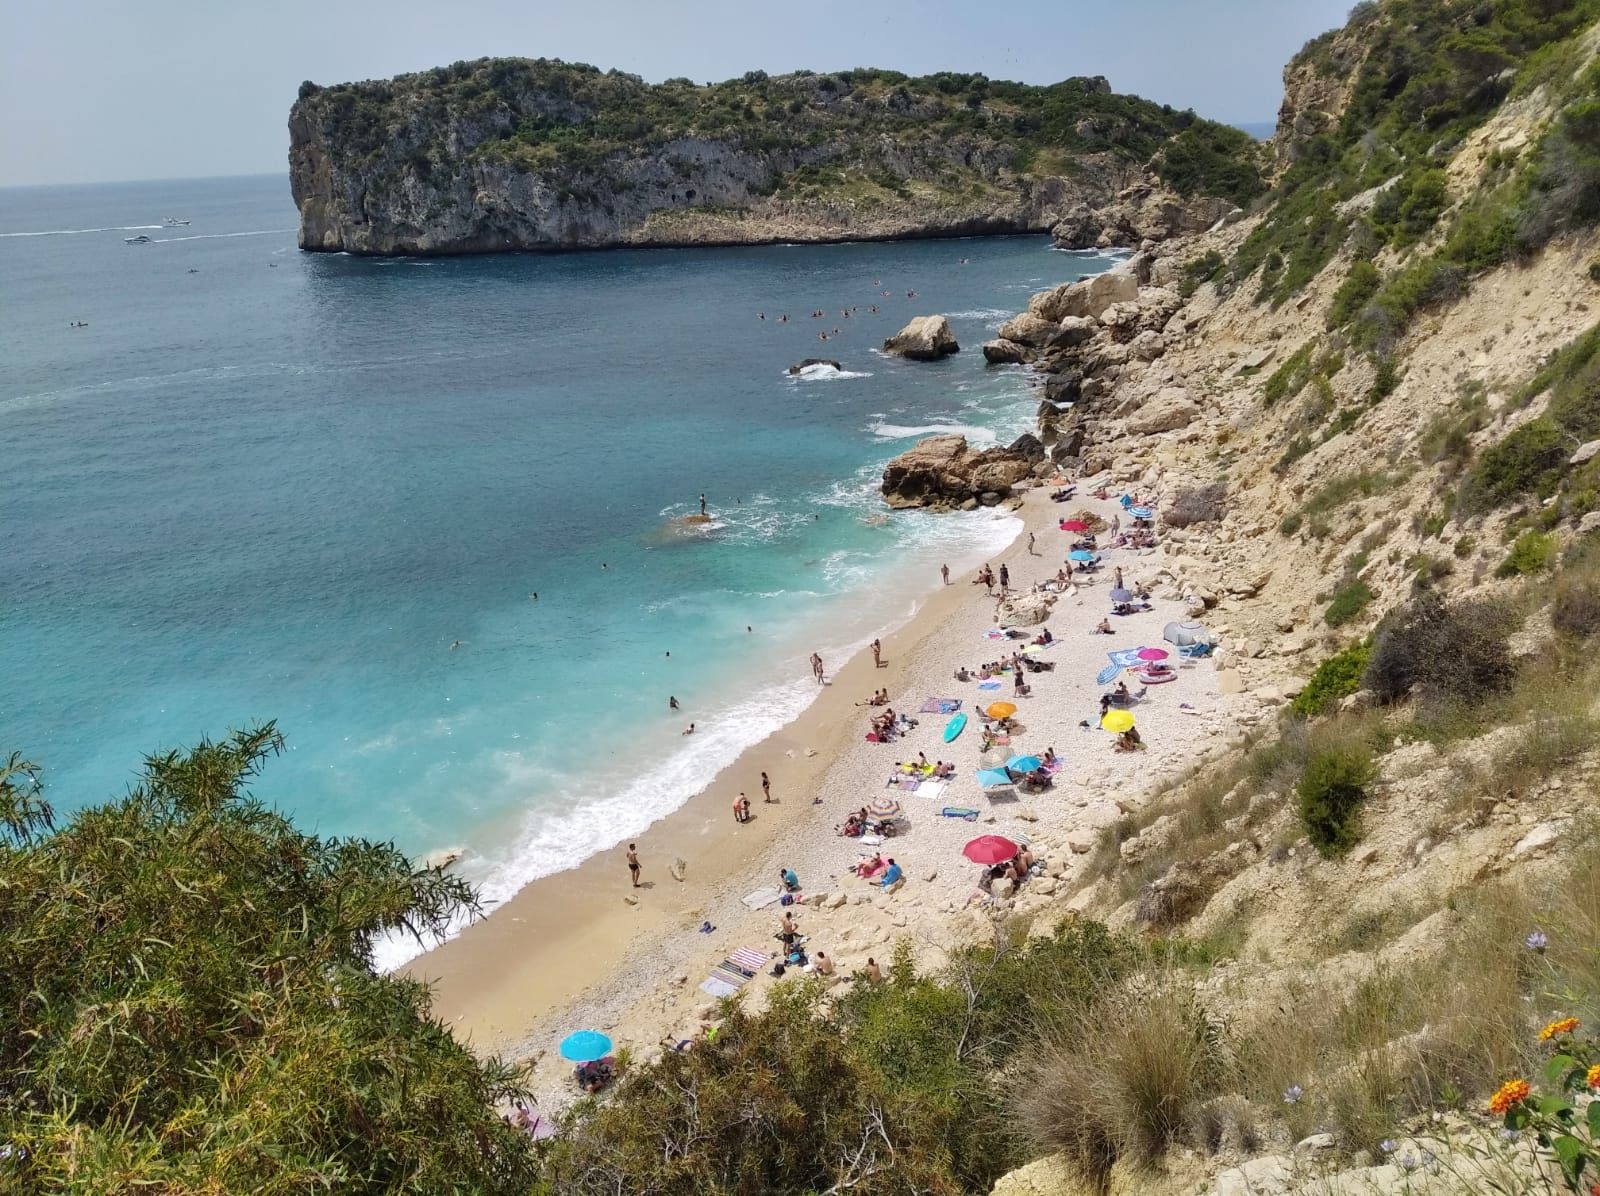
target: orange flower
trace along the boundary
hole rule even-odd
[[[1490,1100],[1488,1107],[1492,1114],[1501,1115],[1520,1103],[1529,1096],[1531,1089],[1527,1081],[1520,1079],[1514,1079],[1503,1084]]]
[[[1600,1064],[1596,1064],[1589,1067],[1586,1074],[1586,1084],[1591,1089],[1600,1090]]]
[[[1540,1041],[1547,1041],[1561,1034],[1570,1033],[1576,1029],[1580,1023],[1578,1018],[1566,1018],[1549,1024],[1541,1030],[1539,1037]]]

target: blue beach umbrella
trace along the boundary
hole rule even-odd
[[[591,1062],[605,1057],[612,1049],[612,1041],[604,1034],[590,1030],[580,1030],[570,1035],[561,1042],[559,1052],[563,1058],[578,1063]]]
[[[1114,603],[1124,603],[1131,602],[1134,597],[1133,593],[1125,588],[1114,588],[1109,591],[1108,597],[1110,601]]]
[[[1032,772],[1042,767],[1042,762],[1038,756],[1016,756],[1007,762],[1006,767],[1014,771],[1023,773]]]
[[[982,788],[986,790],[1000,788],[1012,785],[1014,782],[1004,769],[983,769],[976,772],[976,778]]]
[[[1142,506],[1134,506],[1129,509],[1129,514],[1136,519],[1143,520],[1148,520],[1154,517],[1154,513],[1151,508]]]
[[[1068,555],[1068,559],[1075,562],[1085,563],[1094,561],[1096,557],[1094,553],[1089,550],[1072,550]]]

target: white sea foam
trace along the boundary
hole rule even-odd
[[[99,228],[28,231],[0,233],[0,237],[6,238],[69,235],[78,235],[107,232],[146,230],[154,230],[167,226],[159,225],[137,225],[133,226],[112,226]]]
[[[208,239],[225,239],[290,233],[297,230],[287,229],[255,230],[238,232],[211,234],[200,234],[152,239],[152,243],[162,243],[181,242]]]
[[[946,313],[949,319],[967,319],[991,321],[996,320],[1005,321],[1018,313],[1004,308],[983,308]]]
[[[785,372],[785,376],[792,382],[871,378],[873,374],[867,371],[853,371],[834,367],[826,363],[817,363],[806,367],[794,373]]]
[[[947,423],[911,426],[887,423],[876,423],[871,428],[874,435],[882,439],[895,440],[938,435],[963,435],[973,444],[986,445],[996,443],[997,437],[993,431],[985,427],[956,423]]]

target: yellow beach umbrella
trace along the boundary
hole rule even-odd
[[[1102,728],[1110,732],[1119,734],[1132,728],[1135,724],[1134,716],[1128,710],[1110,710],[1103,717],[1101,721]]]
[[[1014,704],[1002,701],[993,703],[988,706],[985,712],[988,717],[996,719],[1006,719],[1017,713],[1017,708]]]

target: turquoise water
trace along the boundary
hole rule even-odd
[[[43,763],[52,799],[65,809],[121,791],[145,753],[275,717],[290,745],[258,790],[320,833],[389,837],[417,854],[457,846],[491,900],[637,831],[690,796],[721,764],[795,714],[815,692],[804,659],[814,648],[832,662],[908,611],[945,561],[960,569],[1011,538],[1015,521],[988,511],[954,518],[882,514],[873,486],[886,458],[937,428],[1006,440],[1030,426],[1034,403],[1019,372],[986,368],[976,346],[1035,289],[1104,268],[1106,260],[1052,252],[1043,238],[429,260],[369,260],[298,253],[286,180],[269,178],[0,191],[0,425],[9,466],[0,477],[0,747]],[[947,312],[968,352],[936,365],[886,360],[874,348],[913,314]],[[840,359],[843,375],[795,381],[785,367],[812,354]],[[702,534],[672,528],[704,491],[716,521]]]

